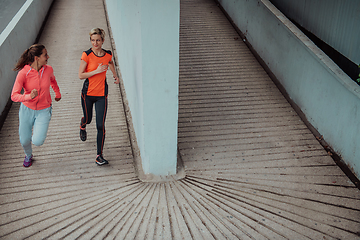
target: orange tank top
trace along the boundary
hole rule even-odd
[[[90,96],[106,96],[107,94],[106,71],[101,73],[100,73],[93,76],[85,80],[82,92],[87,95]],[[96,70],[97,68],[100,64],[104,65],[108,65],[111,61],[112,59],[112,55],[111,51],[105,50],[104,49],[105,53],[102,57],[95,55],[91,48],[88,50],[83,52],[82,55],[81,60],[84,60],[87,64],[85,71],[86,72],[90,72]]]

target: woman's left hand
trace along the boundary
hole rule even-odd
[[[114,76],[115,82],[113,83],[117,84],[121,83],[120,82],[119,78],[116,76]]]
[[[57,98],[55,96],[55,101],[60,101],[61,99],[61,97]]]

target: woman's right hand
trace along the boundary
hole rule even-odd
[[[38,96],[38,91],[35,89],[31,90],[30,96],[31,98],[32,99],[36,98],[37,94]]]
[[[37,95],[38,97],[38,93],[37,89],[33,89],[30,94],[31,98],[32,99],[34,99]]]
[[[102,65],[102,64],[101,62],[96,70],[97,73],[103,73],[101,72],[107,71],[108,67],[108,65]]]

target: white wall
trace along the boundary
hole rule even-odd
[[[353,81],[319,49],[279,11],[267,0],[250,1],[246,0],[218,0],[221,4],[255,50],[269,68],[284,87],[291,98],[301,109],[311,124],[323,135],[326,142],[336,151],[359,178],[360,174],[360,87]]]
[[[2,113],[10,97],[11,92],[15,79],[17,73],[12,70],[14,68],[17,61],[23,52],[34,43],[53,0],[27,0],[23,6],[0,35],[0,57],[1,61],[0,68],[0,113]]]
[[[135,133],[143,170],[145,174],[164,175],[176,174],[177,154],[177,130],[178,108],[179,60],[179,23],[180,7],[179,0],[106,0],[107,11],[114,40],[121,73]]]

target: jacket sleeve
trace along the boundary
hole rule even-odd
[[[30,93],[26,93],[24,90],[24,94],[21,94],[21,90],[22,92],[24,81],[25,83],[26,76],[23,72],[19,72],[16,78],[12,91],[11,96],[11,100],[15,102],[24,102],[32,100],[31,97]]]
[[[55,75],[54,77],[53,71],[50,78],[50,82],[51,86],[55,93],[55,98],[61,98],[60,88],[59,87],[56,80]]]

